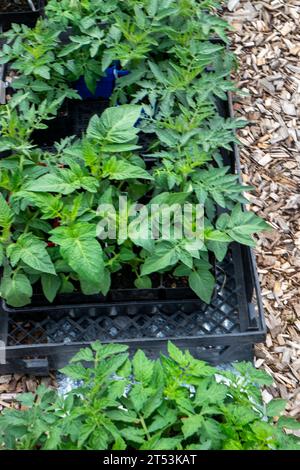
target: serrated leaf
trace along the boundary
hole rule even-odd
[[[127,446],[126,442],[122,438],[121,436],[117,436],[113,445],[112,450],[116,451],[117,450],[126,450]]]
[[[266,372],[265,371],[256,369],[251,363],[247,362],[242,362],[238,363],[234,363],[233,366],[240,374],[250,380],[254,383],[261,385],[272,386],[274,380],[271,375],[270,375]]]
[[[139,350],[134,356],[132,363],[133,363],[133,370],[135,378],[136,381],[140,381],[142,383],[146,385],[150,382],[153,373],[154,363],[154,362],[148,359],[145,354],[142,350]]]
[[[93,362],[94,360],[94,356],[93,352],[89,347],[81,349],[78,353],[76,353],[72,358],[70,361],[71,363],[83,361]]]
[[[268,403],[266,408],[267,414],[270,417],[280,416],[281,413],[284,412],[285,409],[287,404],[287,401],[282,399],[273,399]]]
[[[141,269],[141,274],[144,276],[152,273],[153,272],[157,272],[169,266],[172,266],[177,263],[178,259],[178,254],[176,249],[171,242],[163,241],[156,244],[156,246],[154,254],[146,259]]]
[[[106,171],[103,176],[105,177],[107,176],[113,180],[123,180],[140,178],[142,179],[151,180],[154,178],[144,169],[121,160],[117,161],[114,161],[112,165],[108,163],[106,167]]]
[[[12,266],[16,266],[21,259],[25,264],[38,271],[50,274],[56,274],[55,268],[48,253],[46,249],[47,244],[41,240],[31,233],[23,233],[18,239],[16,243],[9,245],[7,252],[11,262]]]
[[[35,75],[37,75],[47,80],[51,79],[50,78],[50,68],[47,66],[43,65],[35,68],[34,71]]]
[[[31,83],[31,88],[33,91],[41,93],[42,92],[46,92],[51,91],[52,87],[43,81],[41,80],[36,80]],[[15,83],[14,84],[15,86]]]
[[[137,423],[138,419],[136,413],[132,411],[124,410],[111,410],[113,411],[109,411],[106,413],[109,418],[114,421],[117,421],[129,423]]]
[[[25,191],[40,192],[58,193],[62,194],[67,195],[71,193],[81,187],[75,182],[67,182],[60,176],[52,174],[46,174],[34,181],[27,183],[24,187]]]
[[[240,205],[236,205],[232,211],[230,215],[226,220],[226,226],[224,229],[229,236],[235,241],[250,246],[254,246],[255,244],[252,238],[252,234],[265,230],[270,230],[270,226],[262,219],[253,213],[249,212],[245,212],[242,210]]]
[[[81,222],[69,227],[58,227],[51,231],[51,236],[50,240],[60,246],[60,251],[63,257],[71,268],[77,273],[82,280],[89,281],[96,286],[99,293],[101,290],[101,284],[104,273],[104,265],[103,252],[99,243],[96,239],[96,229],[95,225]]]
[[[105,145],[110,144],[122,144],[131,142],[135,140],[138,130],[134,126],[140,116],[141,110],[141,106],[127,105],[109,108],[104,111],[100,117],[96,115],[91,118],[87,130],[87,136],[92,139],[94,139]]]
[[[134,442],[132,443],[142,444],[144,441],[144,432],[140,429],[136,427],[128,427],[120,430],[120,433],[124,439],[128,442]]]
[[[70,364],[60,370],[62,373],[75,380],[82,380],[86,379],[89,373],[87,369],[81,364]]]
[[[4,237],[7,232],[8,232],[13,221],[14,215],[12,210],[6,201],[2,194],[0,194],[0,229],[4,229],[2,230],[3,234]]]
[[[283,428],[281,427],[286,428],[290,430],[300,430],[300,422],[295,419],[291,417],[283,416],[281,416],[278,421],[277,423],[278,427]]]
[[[101,345],[101,343],[99,342],[93,342],[91,346],[93,350],[94,350],[99,354],[99,358],[104,359],[108,357],[122,353],[127,351],[128,350],[128,346],[123,344],[107,344]]]
[[[182,424],[182,431],[185,438],[187,438],[193,435],[194,434],[198,434],[202,425],[203,425],[204,420],[202,416],[203,415],[195,414],[197,415],[193,415],[186,418],[182,418],[181,420]]]
[[[149,418],[160,406],[163,402],[164,399],[163,394],[163,389],[159,389],[154,395],[155,396],[150,396],[150,397],[146,402],[143,409],[143,415],[145,419]]]
[[[149,61],[148,63],[151,70],[155,78],[161,83],[165,85],[168,85],[169,83],[168,79],[166,77],[162,72],[159,66],[153,62],[151,62]]]
[[[96,424],[90,423],[86,423],[82,425],[80,429],[80,436],[77,444],[79,449],[82,448],[83,445],[91,435],[94,431],[96,428]],[[103,439],[105,435],[105,431],[103,430],[102,434],[102,438],[101,441]]]
[[[198,405],[218,404],[224,401],[228,393],[228,387],[222,383],[218,383],[210,378],[202,380],[198,386],[196,391],[195,402]]]
[[[180,365],[185,365],[186,363],[185,355],[184,354],[175,344],[170,341],[168,341],[168,353],[171,358]]]

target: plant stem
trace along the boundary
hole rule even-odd
[[[144,431],[146,435],[148,441],[149,440],[151,439],[151,437],[145,422],[143,416],[141,416],[140,414],[138,415]]]

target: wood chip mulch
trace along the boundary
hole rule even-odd
[[[287,411],[291,416],[300,417],[300,0],[268,0],[251,2],[247,0],[229,0],[226,15],[235,29],[232,34],[233,47],[240,63],[238,78],[240,88],[249,93],[246,97],[236,98],[234,107],[237,115],[246,118],[252,123],[238,133],[242,144],[241,153],[242,168],[245,182],[254,186],[255,190],[249,197],[252,209],[270,223],[274,230],[259,237],[256,253],[268,331],[266,344],[259,345],[256,350],[256,366],[264,368],[275,378],[275,386],[264,391],[264,397],[267,402],[274,397],[281,397],[289,400]]]
[[[15,400],[18,394],[22,393],[31,392],[35,392],[38,386],[41,384],[45,385],[47,387],[56,387],[55,375],[52,374],[48,377],[40,377],[28,376],[20,374],[11,374],[7,375],[0,376],[0,411],[4,409],[9,407],[16,406]]]
[[[268,329],[267,342],[256,348],[255,366],[265,368],[274,378],[276,384],[263,392],[266,403],[275,396],[290,400],[287,411],[291,416],[300,417],[300,218],[300,33],[300,0],[268,0],[251,2],[247,0],[229,0],[226,15],[235,29],[232,35],[233,47],[241,64],[238,77],[240,87],[248,92],[249,96],[236,98],[234,107],[236,114],[247,118],[252,123],[238,134],[243,145],[241,156],[244,181],[255,186],[255,190],[250,196],[251,208],[269,222],[274,230],[259,237],[256,253]],[[10,405],[16,393],[23,391],[34,391],[40,381],[49,385],[55,385],[55,377],[40,379],[15,375],[0,377],[0,410]]]

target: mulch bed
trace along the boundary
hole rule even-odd
[[[264,392],[265,400],[269,401],[273,397],[281,397],[289,400],[288,411],[291,416],[300,417],[300,219],[300,98],[300,0],[272,0],[251,2],[247,0],[230,0],[226,16],[235,29],[232,35],[233,47],[241,65],[238,76],[239,86],[250,94],[246,97],[236,98],[235,107],[236,114],[251,121],[248,127],[240,131],[242,169],[245,182],[255,186],[255,190],[249,197],[252,209],[268,221],[274,230],[259,237],[256,253],[268,329],[266,344],[258,346],[256,352],[256,366],[264,368],[274,376],[275,385]]]

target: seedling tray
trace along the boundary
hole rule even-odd
[[[152,358],[166,350],[167,341],[171,340],[180,347],[188,349],[197,357],[214,364],[218,364],[240,360],[251,360],[253,356],[253,347],[255,343],[264,341],[266,332],[261,297],[254,258],[250,248],[233,243],[224,262],[215,265],[216,287],[212,302],[208,305],[188,294],[189,289],[165,289],[164,293],[158,289],[121,291],[115,290],[106,298],[71,295],[58,300],[55,305],[46,304],[37,298],[31,306],[20,309],[12,309],[3,302],[0,311],[0,339],[6,346],[6,364],[0,364],[0,374],[17,372],[41,375],[47,374],[49,370],[63,367],[75,352],[97,339],[104,343],[124,343],[129,345],[131,353],[142,347]],[[239,172],[240,165],[237,145],[232,152],[223,151],[224,164],[231,166],[232,172]],[[90,116],[83,117],[83,113],[79,109],[77,117],[73,112],[73,129],[78,136],[85,128]],[[226,116],[233,115],[231,96],[229,93],[227,102],[220,103],[220,112]],[[99,101],[90,103],[80,102],[90,113],[93,105],[99,107]]]
[[[3,7],[0,7],[0,24],[4,30],[10,29],[12,23],[24,24],[31,27],[34,26],[38,18],[42,13],[44,4],[43,0],[32,0],[32,3],[35,8],[35,11],[31,6],[29,1],[27,7],[25,10],[20,9],[13,11],[3,11]]]
[[[35,308],[30,311],[9,311],[2,309],[0,313],[0,338],[6,346],[6,363],[0,366],[0,374],[16,372],[44,375],[51,369],[57,369],[65,365],[71,356],[82,347],[97,339],[105,343],[115,342],[129,344],[131,352],[141,347],[153,358],[166,349],[167,340],[171,340],[180,347],[189,349],[196,356],[213,364],[227,363],[236,360],[251,360],[254,343],[263,341],[265,337],[265,327],[254,258],[250,249],[234,243],[224,262],[216,266],[216,294],[208,306],[198,299],[166,300],[143,300],[112,301],[100,304],[52,306],[46,310]]]

